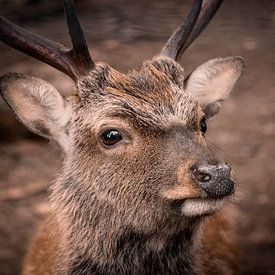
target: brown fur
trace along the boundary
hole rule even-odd
[[[208,219],[202,224],[197,242],[198,242],[196,257],[196,262],[198,274],[239,274],[238,259],[238,255],[237,251],[236,242],[235,232],[233,228],[233,222],[231,221],[233,214],[232,215],[232,208],[229,213],[225,211],[219,213]]]
[[[198,99],[185,91],[184,71],[178,63],[166,57],[157,57],[151,61],[145,62],[140,72],[120,73],[105,64],[101,63],[88,75],[77,82],[78,99],[74,96],[72,103],[71,117],[62,133],[62,142],[57,138],[53,139],[62,144],[65,134],[67,138],[66,153],[61,171],[52,188],[51,199],[54,214],[39,230],[31,244],[23,266],[23,274],[149,274],[231,274],[235,272],[234,259],[234,249],[228,234],[230,226],[220,211],[215,217],[214,212],[193,216],[183,215],[181,208],[186,199],[193,198],[207,201],[206,193],[192,180],[190,169],[195,163],[205,163],[211,165],[219,163],[207,147],[199,126],[204,113]],[[122,142],[112,148],[105,148],[100,141],[100,134],[106,127],[118,129],[124,136]],[[8,97],[8,79],[2,78],[2,92],[8,103],[13,106]],[[29,127],[45,131],[45,125],[32,121]],[[55,120],[47,121],[51,114],[47,113],[44,119],[50,129]],[[39,100],[50,104],[44,94],[40,95]],[[61,129],[60,118],[56,132]],[[70,110],[66,104],[61,108]],[[22,121],[20,109],[17,114]]]

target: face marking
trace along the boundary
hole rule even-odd
[[[189,160],[191,161],[187,161],[178,168],[177,173],[177,180],[178,184],[169,189],[162,192],[162,196],[169,200],[181,200],[189,198],[194,198],[201,197],[201,193],[198,187],[196,187],[194,183],[191,179],[189,174],[189,170],[194,160]]]
[[[215,199],[204,199],[197,198],[193,199],[187,199],[183,204],[181,208],[181,213],[187,217],[192,217],[204,215],[211,214],[221,209],[225,203],[225,199],[213,200]]]

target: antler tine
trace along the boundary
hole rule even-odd
[[[179,60],[182,53],[182,49],[184,46],[189,35],[194,27],[200,13],[201,8],[202,0],[194,0],[194,3],[192,8],[186,19],[176,30],[171,36],[164,47],[163,48],[160,54],[166,56],[167,56],[176,60]]]
[[[71,37],[73,48],[69,49],[61,44],[52,41],[39,35],[33,34],[26,30],[0,16],[0,40],[12,47],[54,67],[55,68],[71,77],[75,81],[82,76],[88,73],[88,71],[94,68],[94,63],[89,54],[88,48],[75,11],[72,1],[68,0],[64,0],[65,11],[67,16],[67,20]]]
[[[201,11],[198,19],[194,27],[185,44],[182,48],[182,52],[184,52],[188,47],[197,37],[204,29],[208,24],[216,13],[221,5],[223,1],[224,0],[204,0],[202,6]]]
[[[213,17],[219,8],[223,1],[224,0],[204,0],[202,4],[200,0],[196,0],[191,11],[187,18],[187,22],[182,24],[172,35],[169,39],[167,43],[161,52],[161,54],[171,57],[178,61],[181,57],[184,52],[203,30],[207,25]],[[197,15],[197,17],[192,17],[191,14]],[[189,17],[193,18],[189,22]],[[200,5],[200,11],[197,10]],[[199,15],[196,13],[199,12]]]
[[[78,19],[76,11],[72,0],[64,0],[64,8],[65,12],[70,35],[73,48],[72,50],[73,56],[74,59],[78,66],[80,71],[86,72],[95,67],[95,65],[90,55],[82,29]]]

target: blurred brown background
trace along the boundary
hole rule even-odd
[[[236,198],[239,214],[235,220],[237,228],[242,274],[275,274],[275,94],[275,0],[248,0],[244,1],[226,0],[210,25],[186,53],[181,61],[188,72],[204,61],[216,57],[232,55],[242,55],[246,61],[246,70],[231,98],[224,106],[222,111],[209,125],[207,140],[216,151],[232,164],[239,184]],[[14,116],[0,98],[0,275],[18,274],[22,257],[28,240],[37,224],[48,213],[47,190],[59,168],[61,160],[61,154],[45,141],[31,134],[15,120]],[[133,68],[139,68],[143,60],[150,58],[159,51],[168,37],[181,21],[191,4],[191,0],[147,1],[78,0],[76,5],[94,59],[107,62],[117,69],[124,71]],[[61,1],[33,0],[0,0],[0,13],[30,30],[65,44],[69,43]],[[33,75],[48,81],[67,94],[73,90],[73,84],[70,79],[46,65],[14,50],[0,42],[0,74],[12,71]]]

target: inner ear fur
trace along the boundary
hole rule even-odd
[[[234,86],[241,75],[244,69],[244,60],[240,57],[228,57],[222,58],[213,59],[204,63],[195,69],[185,81],[185,89],[187,93],[191,94],[197,98],[202,108],[205,113],[206,117],[210,117],[216,114],[220,110],[221,102],[227,99],[232,91]]]
[[[22,123],[33,132],[56,142],[62,146],[66,151],[67,147],[67,134],[66,128],[71,116],[71,105],[52,85],[41,79],[34,77],[16,73],[8,73],[0,78],[0,92],[4,99]]]

